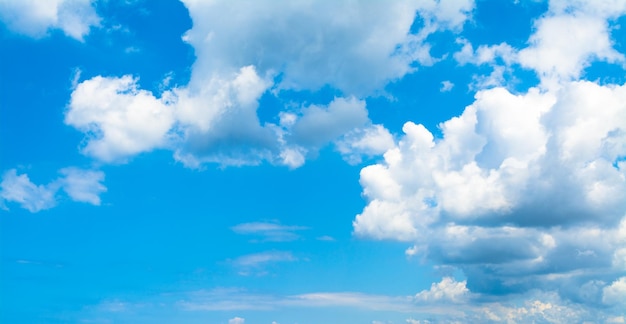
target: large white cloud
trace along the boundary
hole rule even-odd
[[[440,125],[444,137],[436,140],[425,127],[408,122],[403,129],[405,134],[394,147],[385,153],[384,162],[366,167],[361,172],[361,182],[368,204],[354,222],[354,233],[363,237],[417,242],[410,254],[420,252],[434,262],[461,268],[468,277],[468,285],[472,290],[486,292],[525,290],[540,283],[547,288],[559,289],[567,282],[585,281],[590,273],[603,272],[599,279],[612,280],[619,271],[624,271],[622,244],[626,210],[626,126],[626,86],[602,86],[589,82],[569,82],[556,92],[542,92],[532,88],[527,94],[515,95],[500,87],[479,92],[474,103],[466,108],[462,115],[451,119]]]
[[[410,63],[421,58],[426,62],[431,58],[421,56],[422,42],[427,35],[421,35],[417,38],[409,33],[417,11],[423,16],[427,23],[426,34],[442,29],[461,27],[473,7],[473,1],[408,1],[398,0],[382,2],[374,1],[361,2],[329,1],[290,2],[280,1],[240,1],[235,4],[228,1],[207,1],[183,0],[190,12],[194,25],[184,38],[195,48],[198,59],[194,66],[193,78],[200,81],[208,78],[216,71],[232,72],[242,66],[253,65],[262,73],[272,72],[282,75],[279,88],[316,89],[327,84],[342,90],[348,94],[366,94],[383,86],[390,80],[399,78],[412,70]]]
[[[0,19],[13,31],[36,38],[44,37],[51,30],[56,29],[60,29],[67,35],[80,41],[89,33],[91,27],[98,26],[101,20],[92,4],[94,0],[0,0]]]

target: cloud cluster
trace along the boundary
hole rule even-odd
[[[3,175],[0,184],[0,206],[6,209],[5,202],[12,202],[20,204],[21,207],[32,212],[36,212],[54,207],[57,203],[57,193],[61,190],[66,193],[69,198],[74,201],[88,203],[94,205],[101,205],[100,194],[106,192],[106,188],[102,183],[104,180],[104,173],[100,171],[87,170],[71,167],[58,170],[62,176],[46,185],[35,185],[29,178],[27,174],[18,174],[16,169],[7,170]]]
[[[158,98],[152,93],[137,88],[137,80],[129,76],[106,78],[98,76],[80,83],[73,92],[66,113],[65,122],[86,134],[82,152],[103,162],[112,163],[121,163],[138,154],[160,148],[173,150],[176,159],[190,167],[199,167],[204,163],[212,162],[228,165],[258,164],[263,161],[297,167],[303,164],[308,152],[315,151],[332,141],[339,140],[343,134],[350,133],[349,141],[364,141],[354,150],[343,149],[346,153],[355,156],[380,151],[381,144],[369,143],[376,140],[369,129],[358,131],[366,126],[375,128],[369,120],[364,100],[337,97],[327,105],[307,105],[295,112],[281,112],[278,124],[270,123],[261,124],[257,115],[258,100],[271,82],[260,77],[251,65],[241,69],[229,79],[214,78],[200,89],[178,88],[166,91]],[[378,129],[382,136],[391,136]]]
[[[0,0],[0,20],[10,29],[17,33],[36,38],[40,38],[45,36],[52,30],[59,29],[68,36],[80,41],[89,33],[90,28],[99,26],[101,19],[96,13],[92,0],[48,0],[44,1],[34,0],[22,0],[18,1],[6,0]]]
[[[182,38],[194,48],[197,57],[188,85],[167,90],[158,96],[137,86],[137,79],[130,76],[116,77],[95,77],[77,84],[68,107],[65,122],[84,133],[86,137],[82,152],[104,162],[124,162],[134,155],[160,148],[172,149],[177,160],[190,167],[200,167],[206,163],[218,163],[222,165],[253,165],[266,161],[295,168],[303,164],[307,157],[329,143],[336,142],[339,151],[352,163],[358,163],[363,156],[378,155],[391,146],[391,135],[379,125],[371,125],[362,97],[380,92],[389,81],[395,80],[415,70],[414,63],[428,64],[432,61],[425,41],[427,36],[441,30],[460,30],[473,8],[473,1],[405,1],[353,3],[349,2],[307,2],[243,1],[236,4],[226,1],[190,1],[182,1],[189,10],[194,26]],[[275,122],[261,122],[256,114],[262,94],[278,96],[285,90],[301,90],[316,91],[327,85],[341,93],[333,101],[320,104],[295,103],[295,107],[280,107]],[[423,18],[424,26],[417,32],[410,29],[417,15]]]

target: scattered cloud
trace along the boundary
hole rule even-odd
[[[0,198],[6,202],[14,202],[20,204],[21,207],[26,209],[33,213],[36,212],[54,207],[56,204],[55,194],[57,190],[54,186],[36,185],[30,181],[28,175],[24,174],[18,175],[16,169],[12,169],[4,172],[0,186]]]
[[[240,317],[234,317],[228,321],[228,324],[243,324],[245,323],[245,319]]]
[[[469,294],[469,291],[466,286],[466,281],[458,282],[453,278],[449,277],[444,277],[441,282],[432,284],[430,290],[420,292],[415,296],[416,300],[426,302],[439,301],[446,301],[456,303],[461,302],[466,300]]]
[[[241,256],[231,261],[230,261],[233,266],[238,269],[238,273],[244,276],[253,275],[257,275],[259,276],[267,274],[267,268],[272,264],[284,262],[293,262],[298,260],[291,252],[281,251],[268,251],[264,252],[256,253]]]
[[[0,3],[0,20],[11,30],[20,34],[35,38],[41,38],[46,36],[52,30],[61,30],[64,34],[77,40],[82,41],[89,32],[92,27],[99,27],[101,18],[98,16],[91,0],[50,0],[46,1],[28,0],[19,1],[3,0]]]
[[[137,79],[130,76],[116,77],[97,76],[76,85],[64,121],[86,135],[83,153],[105,163],[123,163],[135,155],[161,148],[173,150],[175,159],[189,167],[198,168],[207,163],[226,165],[255,165],[266,161],[295,168],[301,166],[309,155],[331,142],[337,141],[338,148],[349,162],[358,163],[362,157],[379,154],[391,144],[389,132],[379,125],[371,125],[364,101],[357,98],[381,92],[386,84],[416,70],[413,62],[432,63],[426,38],[433,33],[444,30],[460,31],[474,6],[474,1],[425,1],[420,3],[398,0],[387,3],[370,2],[366,3],[320,2],[284,4],[268,1],[234,5],[227,1],[204,2],[184,1],[194,25],[183,37],[194,49],[197,57],[189,83],[185,86],[167,89],[158,97],[151,92],[137,88]],[[258,101],[265,92],[279,97],[283,90],[316,90],[328,85],[343,94],[327,104],[304,105],[295,110],[281,109],[279,124],[261,123],[257,115]],[[415,33],[410,29],[417,14],[424,18],[425,26]],[[247,44],[245,52],[237,44]]]
[[[335,141],[336,148],[346,161],[351,164],[356,164],[361,163],[364,157],[372,157],[379,156],[394,146],[394,139],[390,132],[382,125],[372,125],[366,127],[358,128],[345,133],[342,137]]]
[[[320,241],[325,241],[330,242],[335,241],[335,238],[332,237],[327,235],[323,235],[325,236],[321,236],[316,239]]]
[[[564,1],[551,1],[549,13],[535,22],[535,31],[529,40],[530,46],[519,51],[519,61],[522,66],[530,68],[537,72],[545,86],[556,86],[560,80],[568,81],[580,77],[582,69],[589,65],[592,60],[599,60],[614,63],[624,63],[624,56],[613,48],[613,44],[610,38],[610,32],[607,20],[626,13],[626,6],[617,0],[610,3],[597,3],[581,1],[568,2]]]
[[[106,191],[106,187],[102,183],[104,180],[104,173],[100,171],[86,170],[71,167],[59,170],[62,176],[46,185],[37,185],[32,182],[27,174],[18,174],[16,169],[10,169],[3,174],[0,186],[0,205],[6,208],[6,202],[12,202],[20,204],[21,207],[28,210],[33,213],[54,207],[57,203],[57,194],[59,190],[65,191],[71,200],[79,202],[85,202],[94,205],[100,205],[100,194]]]
[[[59,170],[63,177],[59,180],[63,189],[73,201],[89,203],[93,205],[100,205],[101,202],[100,195],[107,190],[105,186],[101,184],[104,180],[105,176],[102,171],[84,170],[72,167]]]
[[[281,225],[280,223],[262,222],[252,222],[250,223],[243,223],[232,227],[231,229],[236,233],[244,235],[252,235],[261,237],[263,241],[270,241],[277,242],[297,240],[300,236],[296,233],[309,228],[302,226],[297,226]]]
[[[534,291],[515,296],[499,296],[497,300],[481,298],[458,298],[454,300],[454,308],[450,307],[450,295],[440,294],[442,285],[463,283],[443,278],[440,283],[434,283],[430,290],[426,290],[414,296],[400,296],[378,295],[355,292],[317,292],[293,295],[279,295],[256,293],[236,288],[224,288],[159,294],[157,299],[152,299],[150,303],[136,303],[125,301],[106,302],[106,307],[95,307],[98,312],[118,313],[122,310],[133,309],[134,315],[154,312],[156,307],[161,310],[170,309],[182,312],[203,312],[226,311],[232,312],[259,311],[275,312],[290,309],[304,309],[308,308],[329,309],[338,307],[351,308],[363,311],[390,312],[411,315],[406,323],[456,323],[479,322],[483,323],[500,322],[524,323],[531,322],[568,323],[590,321],[594,322],[619,323],[624,316],[611,314],[564,300],[552,292],[540,292]],[[421,293],[432,294],[446,297],[423,300]]]
[[[621,277],[613,282],[609,285],[603,288],[602,300],[604,304],[611,305],[617,305],[626,306],[626,277]]]
[[[452,90],[455,84],[447,80],[444,81],[442,81],[441,84],[440,91],[443,92],[448,92]]]

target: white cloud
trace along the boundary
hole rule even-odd
[[[13,169],[6,171],[3,176],[0,185],[0,206],[2,206],[7,202],[14,202],[20,204],[22,208],[26,209],[33,213],[54,207],[57,203],[57,192],[62,189],[73,201],[89,203],[93,205],[100,205],[100,194],[106,191],[106,187],[101,184],[104,179],[104,175],[101,171],[85,170],[71,167],[59,170],[62,176],[46,185],[37,185],[32,182],[27,174],[18,174],[17,170]]]
[[[324,307],[335,307],[339,306],[346,307],[351,307],[369,310],[407,312],[414,309],[410,298],[406,297],[396,297],[381,295],[376,295],[353,292],[319,292],[317,293],[309,293],[290,296],[288,299],[281,301],[281,304],[289,306]]]
[[[151,304],[140,302],[115,301],[126,309],[132,308],[134,314],[153,314],[157,306],[161,310],[171,308],[186,312],[243,311],[247,310],[258,311],[275,311],[282,312],[288,309],[299,309],[314,308],[322,311],[339,307],[350,308],[361,311],[374,311],[410,314],[411,318],[407,319],[406,323],[489,323],[496,322],[519,323],[582,323],[588,321],[596,323],[619,323],[623,318],[618,308],[613,314],[604,309],[598,310],[587,306],[566,301],[553,292],[539,292],[533,291],[522,295],[506,296],[498,296],[496,302],[494,298],[477,298],[457,299],[452,305],[448,298],[430,299],[427,303],[412,296],[399,296],[379,295],[356,292],[315,292],[292,295],[262,294],[234,288],[220,288],[208,290],[169,292],[166,294],[158,294]],[[141,309],[132,305],[142,305]]]
[[[454,54],[454,58],[462,65],[470,63],[476,65],[489,64],[494,68],[490,76],[475,76],[475,85],[478,89],[505,85],[505,73],[511,73],[513,64],[518,64],[525,68],[534,70],[540,78],[542,88],[556,89],[562,84],[579,78],[586,67],[595,61],[603,61],[622,65],[626,64],[626,58],[613,47],[614,43],[610,36],[612,29],[620,27],[614,24],[616,18],[626,14],[626,6],[622,0],[610,1],[554,0],[549,2],[549,9],[545,14],[534,21],[534,27],[526,48],[516,49],[505,43],[478,46],[476,50],[469,41],[460,38],[456,41],[463,45],[462,49]]]
[[[194,26],[182,37],[194,48],[197,59],[193,66],[189,84],[166,91],[159,98],[151,92],[139,89],[136,80],[129,76],[117,77],[96,77],[78,84],[73,92],[65,122],[86,134],[84,153],[104,162],[124,162],[135,155],[161,147],[173,150],[175,159],[190,167],[199,168],[206,163],[218,163],[222,165],[254,165],[266,161],[295,168],[301,165],[320,148],[348,133],[339,143],[340,149],[347,159],[357,162],[364,155],[378,154],[390,144],[390,135],[382,127],[370,125],[364,101],[355,98],[380,92],[387,83],[413,71],[415,61],[432,62],[425,39],[433,32],[449,29],[459,32],[474,6],[473,1],[425,1],[417,3],[405,0],[360,3],[323,1],[286,3],[271,1],[234,3],[226,1],[210,2],[190,0],[183,2],[189,10]],[[340,90],[344,94],[327,104],[303,105],[295,111],[282,110],[279,114],[281,121],[278,125],[260,122],[257,113],[260,97],[267,92],[279,97],[284,89],[316,90],[324,86]],[[410,30],[417,13],[424,18],[425,25],[416,35]]]
[[[446,81],[442,81],[441,84],[440,91],[443,92],[448,92],[452,90],[455,84],[448,80],[444,80]]]
[[[124,162],[134,155],[160,148],[173,149],[175,158],[190,167],[200,167],[203,163],[214,162],[224,165],[258,164],[263,161],[297,167],[303,164],[307,153],[315,151],[348,132],[351,139],[362,133],[361,139],[353,139],[355,145],[352,155],[363,154],[371,155],[382,151],[391,142],[389,133],[380,126],[359,130],[370,123],[364,101],[351,98],[335,98],[327,106],[315,105],[304,107],[297,113],[281,113],[281,125],[267,124],[261,125],[257,115],[258,100],[271,84],[268,80],[261,78],[253,67],[247,66],[225,79],[216,77],[200,88],[186,87],[164,92],[158,99],[149,91],[138,89],[137,80],[129,76],[118,78],[96,77],[78,84],[73,93],[66,115],[65,122],[86,134],[86,145],[81,149],[84,153],[105,162]]]
[[[619,225],[625,216],[626,184],[626,129],[622,121],[626,119],[626,86],[602,86],[589,82],[572,82],[563,85],[562,90],[546,92],[531,88],[527,94],[514,95],[502,88],[481,91],[461,115],[440,124],[444,138],[436,139],[425,127],[408,122],[403,129],[405,134],[394,147],[385,153],[383,162],[362,168],[360,181],[368,204],[353,222],[355,234],[362,237],[416,242],[407,254],[421,254],[433,262],[462,269],[467,276],[467,288],[477,292],[516,291],[538,286],[559,290],[562,294],[578,294],[558,289],[567,286],[584,284],[587,274],[604,271],[601,280],[613,280],[626,263],[621,261],[623,238]]]
[[[90,28],[99,26],[100,19],[95,10],[92,0],[22,0],[18,1],[8,0],[0,0],[0,18],[12,31],[32,37],[39,38],[46,36],[50,30],[59,29],[69,36],[80,41],[89,33]]]
[[[470,42],[464,39],[459,39],[456,41],[464,46],[457,52],[453,55],[456,61],[461,65],[470,64],[480,65],[485,64],[495,64],[499,58],[504,63],[508,65],[517,60],[517,54],[516,50],[506,43],[502,43],[497,45],[481,45],[475,50]]]
[[[491,59],[494,52],[509,62],[513,60],[525,67],[535,70],[541,79],[542,86],[549,88],[557,87],[562,82],[566,82],[580,77],[583,70],[594,61],[605,61],[611,63],[625,63],[625,57],[613,48],[613,42],[610,37],[611,26],[610,21],[626,13],[626,4],[622,1],[580,1],[554,0],[549,2],[549,11],[534,22],[534,31],[528,41],[530,45],[516,53],[506,44],[500,44],[495,48],[491,46],[481,46],[474,57],[475,61],[483,62]],[[472,51],[470,46],[469,51],[465,48],[454,56],[462,62],[468,60],[468,53]],[[484,53],[479,53],[481,48],[485,49]],[[499,51],[492,51],[499,47]]]
[[[273,264],[285,262],[293,262],[299,260],[291,252],[283,251],[266,251],[264,252],[244,255],[230,261],[233,266],[238,270],[238,274],[244,276],[254,275],[261,276],[268,274],[268,268]]]
[[[368,127],[357,128],[349,132],[346,132],[339,140],[335,141],[336,148],[341,153],[345,160],[352,164],[356,164],[361,162],[364,155],[367,157],[379,156],[394,146],[394,141],[393,137],[387,129],[381,125],[372,125]]]
[[[539,19],[536,23],[536,31],[529,40],[531,45],[519,52],[519,61],[522,66],[535,69],[544,82],[550,83],[577,78],[581,75],[581,71],[590,64],[592,60],[601,60],[609,62],[624,62],[624,56],[615,50],[609,36],[609,29],[606,20],[602,17],[590,15],[585,11],[578,14],[560,14],[552,15]]]
[[[459,29],[473,7],[473,1],[425,1],[416,3],[411,1],[372,2],[358,3],[321,1],[288,3],[271,1],[241,2],[236,5],[226,1],[207,2],[192,0],[185,0],[185,4],[189,9],[194,25],[184,38],[195,48],[198,58],[194,70],[194,78],[204,79],[215,71],[231,71],[242,66],[253,65],[262,73],[272,71],[284,74],[278,88],[307,89],[317,89],[326,84],[332,85],[348,94],[362,95],[378,89],[390,80],[399,78],[412,70],[410,63],[418,58],[424,36],[417,40],[409,32],[417,11],[428,21],[428,34],[437,30],[449,28]],[[239,44],[247,44],[244,51]]]
[[[106,78],[98,76],[80,83],[73,92],[65,117],[65,123],[78,129],[86,134],[86,146],[82,149],[84,153],[106,162],[121,162],[136,154],[149,151],[158,147],[164,147],[167,143],[167,135],[174,122],[174,113],[168,102],[169,93],[164,93],[161,99],[155,98],[149,91],[137,89],[137,80],[128,75],[120,78]]]
[[[234,317],[228,321],[228,324],[244,324],[246,319],[238,317]]]
[[[60,181],[63,189],[69,196],[74,201],[89,203],[93,205],[100,205],[101,202],[100,195],[107,190],[105,186],[101,184],[104,180],[105,176],[102,171],[84,170],[76,168],[65,168],[60,170],[60,172],[63,176]]]
[[[309,228],[302,226],[295,226],[281,225],[280,223],[260,222],[252,222],[250,223],[245,223],[239,224],[231,228],[235,233],[247,235],[254,235],[262,237],[264,241],[272,241],[276,242],[287,241],[292,241],[299,238],[298,232]]]
[[[264,160],[272,161],[278,150],[278,139],[272,127],[265,127],[260,124],[256,111],[258,107],[258,100],[272,83],[265,78],[261,77],[253,66],[245,66],[235,72],[222,75],[216,74],[202,80],[194,81],[187,87],[174,90],[176,101],[175,106],[179,132],[183,133],[175,148],[175,157],[188,166],[197,167],[204,163],[215,162],[225,165],[234,165],[257,164]]]
[[[24,174],[18,175],[16,169],[12,169],[5,172],[0,183],[0,198],[7,202],[15,202],[20,204],[22,208],[26,209],[33,213],[36,212],[54,207],[56,205],[55,194],[57,189],[52,186],[36,185],[30,181],[28,175]]]
[[[619,305],[622,307],[626,307],[626,277],[621,277],[613,282],[609,285],[603,288],[602,300],[605,304],[612,305]]]
[[[469,291],[466,286],[466,281],[458,282],[453,278],[449,277],[443,277],[440,283],[432,283],[430,290],[425,290],[416,294],[415,299],[422,302],[437,302],[446,301],[456,303],[465,301],[469,294]]]
[[[234,265],[245,267],[255,267],[264,264],[272,262],[295,261],[296,259],[290,252],[274,251],[269,252],[264,252],[253,254],[245,255],[238,258],[233,261]]]
[[[306,107],[302,111],[302,116],[296,120],[291,129],[293,141],[304,146],[318,147],[348,132],[356,129],[364,125],[369,121],[364,101],[353,98],[335,98],[327,107],[313,106]]]

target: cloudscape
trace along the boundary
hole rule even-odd
[[[0,323],[220,323],[224,324],[367,323],[626,323],[626,0],[393,0],[389,1],[53,0],[0,1]]]

